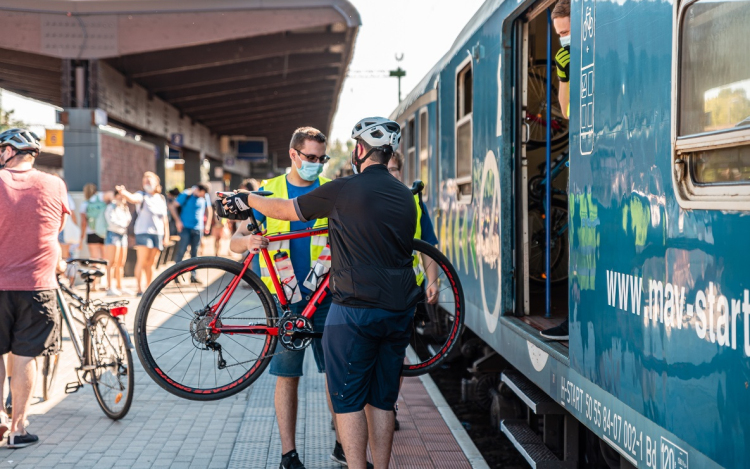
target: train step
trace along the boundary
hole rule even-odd
[[[547,469],[570,468],[576,467],[574,463],[566,462],[559,459],[543,442],[541,438],[530,428],[525,420],[511,420],[507,419],[502,421],[500,426],[501,430],[508,438],[530,465],[533,469]]]
[[[535,414],[542,415],[548,414],[557,415],[565,415],[565,410],[550,397],[524,376],[520,373],[515,371],[504,371],[501,377],[501,381],[507,385]]]

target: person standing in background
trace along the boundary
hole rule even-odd
[[[180,238],[175,255],[175,263],[181,262],[189,245],[193,259],[198,256],[198,251],[205,228],[205,219],[211,220],[213,211],[209,194],[210,188],[202,183],[182,192],[169,207],[175,222]],[[191,276],[191,282],[197,284],[201,283],[192,271]],[[182,208],[178,215],[177,211],[178,207]]]
[[[106,236],[106,221],[104,218],[104,213],[107,204],[102,193],[98,192],[97,185],[93,183],[88,183],[83,187],[84,199],[80,207],[81,221],[81,237],[79,245],[82,249],[85,240],[89,250],[89,258],[96,259],[103,259],[104,236]],[[99,279],[95,279],[93,286],[95,291],[98,289]]]
[[[105,241],[104,252],[108,265],[109,290],[107,292],[107,296],[119,296],[126,293],[122,289],[122,279],[124,272],[124,266],[127,255],[128,241],[127,230],[132,220],[132,216],[125,200],[122,195],[116,192],[111,203],[109,203],[105,211],[105,216],[108,226]],[[112,284],[116,281],[116,287]]]
[[[142,181],[143,190],[132,194],[122,185],[115,187],[119,194],[128,202],[136,205],[137,216],[134,229],[136,241],[137,260],[135,268],[135,274],[138,292],[137,297],[142,296],[144,289],[142,281],[144,274],[147,286],[151,283],[154,273],[156,259],[169,241],[169,230],[168,211],[165,197],[161,193],[160,178],[154,173],[149,171],[144,173]]]

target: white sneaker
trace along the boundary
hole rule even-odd
[[[122,295],[122,293],[118,290],[115,288],[111,288],[107,291],[106,295],[110,297],[118,297]]]

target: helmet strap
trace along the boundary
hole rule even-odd
[[[14,159],[15,157],[19,155],[19,154],[17,151],[14,155],[9,158],[4,162],[0,162],[0,169],[4,169],[10,161]],[[4,153],[4,147],[1,151],[0,149],[0,153],[1,155],[3,151]]]
[[[355,153],[353,151],[353,156],[354,164],[356,167],[357,173],[362,173],[361,166],[371,155],[375,151],[382,151],[386,153],[393,153],[393,152],[389,144],[388,146],[383,146],[373,147],[360,159],[357,158]],[[356,146],[355,149],[356,152]]]

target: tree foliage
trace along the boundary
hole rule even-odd
[[[350,163],[351,153],[354,147],[354,142],[350,140],[343,142],[337,139],[328,146],[328,153],[331,158],[323,172],[323,176],[329,178],[334,178],[340,170]]]

